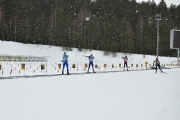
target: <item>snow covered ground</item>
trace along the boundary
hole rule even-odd
[[[150,63],[154,62],[155,56],[130,54],[118,53],[116,57],[110,55],[105,57],[101,51],[94,51],[79,52],[75,49],[72,51],[68,51],[70,66],[74,63],[80,67],[77,69],[70,68],[70,73],[83,72],[83,65],[89,61],[84,56],[92,53],[95,57],[95,64],[102,65],[100,70],[96,71],[120,71],[117,72],[89,74],[63,75],[51,77],[24,78],[6,79],[0,79],[0,120],[180,120],[180,68],[172,66],[168,66],[174,69],[164,69],[162,70],[169,74],[159,73],[161,72],[155,73],[155,70],[145,70],[146,69],[141,67],[135,68],[130,68],[134,71],[124,71],[119,67],[115,67],[112,70],[112,64],[116,65],[123,64],[121,57],[127,55],[129,59],[129,65],[134,64],[143,65],[146,61]],[[40,63],[26,63],[27,70],[22,71],[20,67],[21,63],[15,62],[0,62],[2,66],[7,73],[1,74],[1,77],[29,74],[29,75],[40,74],[54,74],[58,73],[57,64],[59,64],[64,51],[59,47],[35,45],[24,44],[11,42],[0,41],[0,55],[21,55],[46,56],[50,56],[49,62],[45,63],[48,67],[42,72],[39,67]],[[159,57],[162,64],[172,64],[173,61],[177,61],[177,58],[173,57]],[[102,66],[105,64],[109,65],[106,69]],[[13,74],[8,74],[12,68]],[[144,70],[138,71],[140,69],[144,69]],[[61,72],[60,68],[59,72]]]
[[[68,75],[52,77],[26,78],[16,79],[0,80],[0,120],[180,120],[180,71],[179,67],[174,69],[169,69],[163,70],[169,74],[159,73],[155,74],[155,70],[135,71],[122,72],[110,73],[90,74],[82,75]]]

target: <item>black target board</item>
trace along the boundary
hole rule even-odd
[[[179,49],[180,47],[180,30],[178,30],[172,29],[170,33],[170,48],[173,49]]]

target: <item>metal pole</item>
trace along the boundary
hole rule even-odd
[[[141,55],[142,53],[142,16],[141,18]]]
[[[2,67],[1,69],[2,65],[1,67],[2,62],[1,61],[0,68],[0,78],[1,76],[1,71]]]
[[[180,47],[177,51],[178,55],[178,60],[177,63],[179,67],[179,63],[180,51]]]
[[[156,53],[158,59],[158,55],[159,43],[159,21],[163,19],[161,19],[161,14],[155,14],[155,20],[157,20],[157,46]]]
[[[157,53],[156,54],[158,59],[158,54],[159,42],[159,20],[157,20]]]

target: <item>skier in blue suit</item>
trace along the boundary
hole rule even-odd
[[[64,74],[64,68],[66,65],[67,70],[67,74],[69,74],[68,63],[68,56],[65,51],[63,55],[63,61],[62,59],[63,65],[62,74]]]
[[[89,56],[85,56],[89,58],[89,64],[87,73],[89,73],[90,66],[92,66],[93,71],[95,74],[93,62],[94,58],[92,54]]]

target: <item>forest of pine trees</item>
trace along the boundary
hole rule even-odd
[[[0,0],[0,40],[20,42],[22,43],[41,44],[46,45],[61,46],[69,49],[74,48],[83,49],[100,50],[113,53],[119,52],[155,55],[156,54],[157,32],[157,22],[155,19],[155,14],[161,14],[162,18],[160,22],[160,30],[159,55],[164,56],[176,56],[177,54],[176,50],[170,49],[170,29],[180,29],[180,5],[175,5],[167,6],[164,0],[157,4],[147,2],[137,3],[136,0]]]

